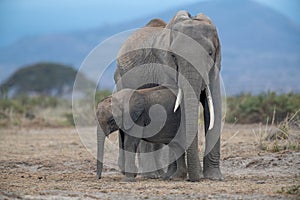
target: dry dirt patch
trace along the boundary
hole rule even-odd
[[[54,128],[0,129],[0,147],[1,151],[0,160],[0,199],[118,199],[164,199],[204,199],[208,198],[217,199],[295,199],[299,198],[300,172],[300,153],[295,151],[287,151],[272,153],[260,150],[257,146],[257,141],[252,131],[258,128],[254,125],[225,125],[222,137],[222,169],[226,181],[219,182],[206,180],[196,183],[184,181],[167,181],[137,178],[137,183],[125,183],[121,181],[122,175],[112,167],[106,167],[101,181],[95,178],[96,162],[92,155],[83,146],[75,130],[71,128]]]

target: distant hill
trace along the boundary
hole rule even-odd
[[[183,9],[188,11],[193,15],[202,12],[209,16],[215,23],[218,28],[219,34],[221,40],[223,57],[222,64],[222,75],[227,93],[232,95],[242,92],[248,92],[257,93],[269,90],[280,92],[300,92],[300,86],[299,82],[300,78],[300,27],[294,24],[285,17],[269,8],[249,0],[211,0],[213,1],[202,2],[173,9],[129,22],[121,24],[113,24],[87,31],[42,36],[26,38],[8,47],[0,49],[0,81],[4,81],[10,75],[21,66],[42,61],[47,61],[63,63],[74,66],[78,68],[83,60],[94,47],[102,41],[112,35],[126,30],[143,26],[152,18],[157,17],[169,21],[176,12]],[[113,88],[113,80],[112,76],[114,69],[114,65],[108,69],[105,79],[105,87]]]
[[[33,65],[23,67],[19,69],[3,83],[0,86],[0,95],[7,95],[10,97],[22,95],[46,95],[50,96],[71,97],[73,86],[76,76],[80,76],[81,83],[83,87],[88,86],[95,85],[94,83],[85,78],[83,74],[77,74],[77,70],[69,66],[59,64],[55,63],[38,63]]]

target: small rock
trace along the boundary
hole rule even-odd
[[[260,180],[260,181],[255,182],[258,184],[265,184],[265,181]]]

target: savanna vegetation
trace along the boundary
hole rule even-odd
[[[287,94],[277,94],[273,92],[258,95],[244,94],[227,98],[227,103],[226,122],[230,123],[253,124],[251,123],[275,124],[279,124],[292,117],[291,125],[299,127],[300,117],[299,108],[300,110],[300,94],[295,94],[291,93]],[[21,95],[12,98],[2,97],[0,100],[0,120],[10,118],[14,122],[9,124],[18,124],[16,119],[20,117],[33,118],[33,116],[38,110],[53,109],[57,109],[63,107],[71,113],[71,100],[64,99],[57,97],[42,95],[36,96]],[[96,104],[112,93],[108,90],[97,91],[95,95],[95,100]],[[15,120],[12,116],[17,116]],[[2,122],[1,125],[6,124]]]
[[[277,124],[285,120],[286,117],[290,117],[300,109],[300,94],[288,93],[290,94],[277,94],[274,92],[270,92],[257,95],[246,94],[242,94],[235,96],[227,98],[227,106],[226,121],[229,123],[239,123],[243,124],[256,123],[275,123]],[[296,116],[296,121],[299,120],[300,115]]]
[[[290,94],[277,94],[274,92],[259,94],[260,95],[242,94],[236,96],[227,98],[227,108],[226,119],[227,123],[252,124],[258,124],[258,129],[252,131],[258,145],[257,145],[259,149],[273,152],[278,152],[284,150],[293,150],[300,151],[300,94],[288,93]]]
[[[0,127],[15,126],[30,126],[34,125],[41,126],[70,126],[74,125],[71,103],[72,91],[75,79],[79,76],[79,81],[78,85],[82,88],[83,96],[89,92],[84,89],[89,88],[96,87],[95,83],[91,81],[83,74],[77,71],[70,66],[57,63],[48,63],[44,62],[23,67],[17,71],[0,85]],[[111,93],[108,91],[100,91],[95,94],[97,102]]]
[[[73,85],[76,76],[81,76],[80,80],[84,82],[80,83],[83,89],[93,86],[96,84],[87,79],[84,75],[79,73],[70,66],[54,63],[38,63],[33,65],[27,66],[17,71],[8,79],[0,85],[0,127],[23,126],[49,126],[53,127],[70,126],[74,126],[71,97]],[[260,148],[272,151],[278,151],[284,149],[300,149],[299,139],[300,131],[300,94],[289,93],[287,94],[276,94],[274,91],[257,95],[247,94],[242,94],[235,96],[227,97],[227,108],[225,122],[233,124],[257,124],[259,128],[254,134],[256,137]],[[104,98],[110,95],[112,91],[106,90],[101,91],[97,91],[95,95],[95,106]],[[83,98],[82,102],[83,110],[86,103]],[[299,131],[294,138],[294,130]],[[91,121],[92,114],[86,118]]]
[[[0,127],[17,126],[31,126],[35,125],[40,126],[50,126],[54,127],[67,126],[73,126],[74,124],[72,110],[72,104],[71,100],[62,98],[42,95],[38,96],[31,96],[21,95],[16,97],[10,98],[0,98]],[[95,97],[95,103],[99,102],[105,97],[111,94],[111,91],[106,90],[96,92]]]

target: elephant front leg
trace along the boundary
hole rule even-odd
[[[204,178],[215,180],[222,180],[224,179],[220,169],[220,143],[221,121],[221,104],[220,89],[218,83],[214,83],[212,89],[212,94],[215,111],[214,113],[215,117],[213,129],[209,130],[210,115],[207,98],[206,99],[205,93],[201,93],[201,97],[200,99],[203,106],[205,131],[205,141],[206,139],[205,153],[203,161],[203,172]]]
[[[204,178],[210,179],[213,180],[220,180],[220,181],[224,179],[220,169],[220,138],[219,138],[216,143],[214,147],[212,148],[208,154],[204,156],[203,165],[204,170],[203,172]],[[207,142],[207,139],[206,140]]]
[[[127,182],[131,182],[135,181],[135,177],[137,176],[137,168],[135,164],[135,158],[137,150],[138,145],[140,141],[140,139],[125,134],[124,140],[124,144],[125,166],[125,177],[123,180]]]

